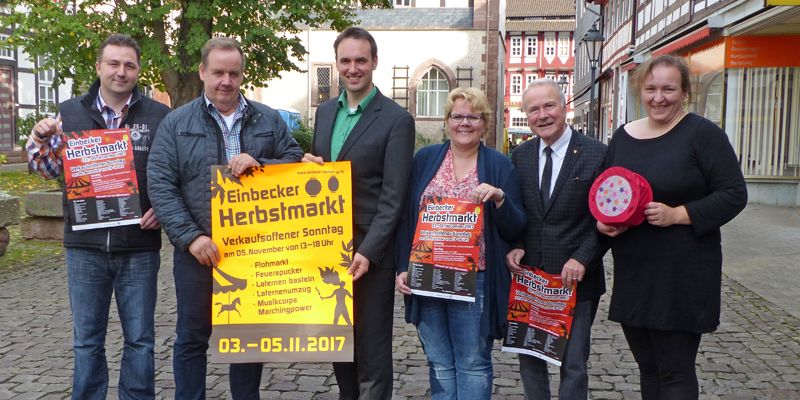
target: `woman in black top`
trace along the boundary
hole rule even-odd
[[[636,227],[612,227],[598,222],[598,231],[611,237],[614,260],[614,285],[609,318],[620,323],[640,370],[642,399],[698,399],[698,384],[695,369],[695,361],[702,333],[712,332],[719,326],[722,258],[720,227],[736,216],[747,204],[747,191],[737,158],[724,132],[712,122],[684,110],[683,103],[689,98],[691,87],[688,67],[682,59],[671,56],[660,56],[639,66],[633,80],[648,116],[621,126],[611,140],[606,161],[608,167],[621,166],[638,173],[647,179],[653,190],[653,200],[645,210],[646,222]]]

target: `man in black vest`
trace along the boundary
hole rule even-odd
[[[105,337],[112,292],[115,296],[124,337],[124,344],[118,389],[119,399],[155,398],[154,359],[154,316],[161,245],[160,226],[151,207],[147,190],[146,167],[150,146],[161,121],[169,111],[169,107],[141,95],[137,87],[140,68],[140,49],[136,41],[127,35],[115,34],[108,37],[98,49],[96,67],[98,79],[85,94],[60,104],[58,118],[45,118],[35,125],[26,147],[31,167],[45,178],[55,178],[63,173],[61,153],[65,143],[65,132],[129,127],[143,216],[139,224],[75,231],[64,201],[65,226],[64,241],[70,302],[73,317],[74,353],[73,399],[105,399],[108,386],[108,371],[105,353]]]

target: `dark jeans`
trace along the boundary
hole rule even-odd
[[[175,399],[204,399],[206,387],[207,359],[206,355],[212,330],[211,319],[212,269],[199,263],[190,253],[175,249],[174,254],[174,275],[177,305],[176,337],[173,350],[173,365],[176,389]],[[229,376],[232,396],[235,399],[258,399],[262,364],[231,364]]]
[[[588,398],[588,369],[587,364],[590,353],[591,329],[599,303],[599,299],[576,302],[569,340],[568,340],[560,369],[560,382],[558,399],[563,400],[583,400]],[[529,355],[519,354],[520,372],[525,393],[527,400],[550,400],[551,396],[547,363],[540,359]]]
[[[622,325],[623,331],[632,353],[639,367],[641,378],[641,394],[643,400],[685,400],[698,399],[699,389],[695,366],[696,358],[702,334],[697,333],[674,331],[666,331],[644,328],[638,328]]]
[[[341,362],[333,363],[334,370],[338,385],[340,399],[351,400],[391,399],[393,380],[392,340],[395,270],[388,268],[380,268],[372,263],[368,272],[354,283],[353,309],[354,313],[355,363]]]

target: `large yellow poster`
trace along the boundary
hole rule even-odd
[[[353,361],[352,278],[347,272],[353,252],[352,237],[351,177],[349,161],[320,165],[309,163],[283,164],[254,168],[237,178],[222,166],[213,167],[211,187],[212,238],[221,255],[220,263],[213,269],[212,332],[211,345],[213,361],[227,363],[289,361]]]

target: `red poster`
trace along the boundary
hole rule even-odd
[[[563,288],[560,274],[550,274],[538,269],[528,269],[522,274],[513,274],[512,278],[507,316],[509,325],[507,334],[502,347],[503,351],[527,354],[542,359],[560,367],[570,330],[576,299],[576,291],[572,288]]]
[[[477,272],[483,224],[482,205],[459,199],[429,196],[423,199],[420,209],[410,257],[408,281],[413,294],[473,302],[475,298]]]
[[[138,224],[142,215],[139,196],[139,192],[130,137],[130,130],[124,129],[64,132],[65,145],[62,154],[68,209],[73,230],[82,230],[124,225]]]

